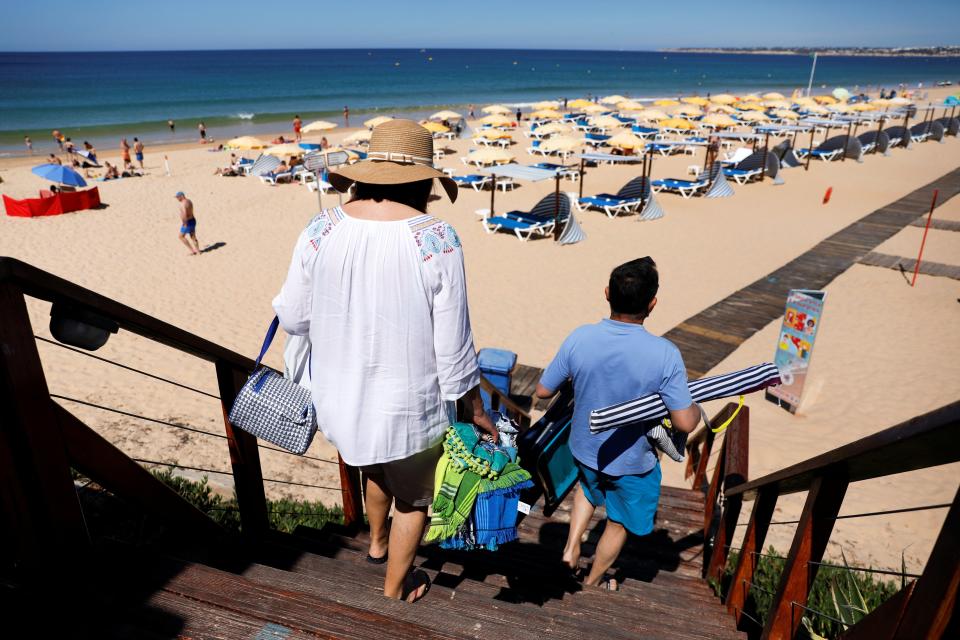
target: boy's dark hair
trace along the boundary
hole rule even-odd
[[[611,273],[609,281],[609,303],[613,313],[629,315],[647,315],[649,305],[656,295],[659,287],[658,272],[654,261],[651,257],[647,256],[642,258],[636,259],[616,267]]]
[[[369,199],[378,202],[388,200],[406,205],[412,208],[425,213],[432,192],[433,184],[432,178],[414,182],[398,184],[374,184],[357,182],[354,200],[360,200]]]

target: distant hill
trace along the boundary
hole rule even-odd
[[[815,52],[819,55],[848,56],[902,57],[960,57],[960,46],[933,46],[931,47],[756,47],[692,47],[663,49],[663,51],[705,53],[748,54],[788,55],[811,55]]]

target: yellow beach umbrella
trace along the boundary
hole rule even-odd
[[[268,144],[252,136],[244,136],[232,139],[226,142],[224,146],[231,148],[245,150],[258,149],[262,149],[268,146]]]
[[[736,121],[728,115],[723,113],[712,113],[705,116],[702,121],[703,123],[712,125],[719,128],[724,128],[737,125],[737,121]]]
[[[514,155],[504,149],[489,147],[487,148],[481,148],[471,151],[468,155],[468,160],[482,165],[505,164],[510,162],[514,159]]]
[[[829,110],[827,108],[817,104],[814,104],[806,107],[805,106],[805,110],[811,113],[820,114],[828,114]]]
[[[533,104],[533,110],[542,110],[546,109],[551,110],[558,109],[560,106],[560,102],[547,100],[548,101],[541,101]]]
[[[716,105],[711,105],[710,110],[713,112],[719,112],[729,114],[735,113],[738,111],[731,106],[726,104],[714,104]]]
[[[331,130],[337,128],[336,124],[326,121],[318,120],[308,124],[302,128],[302,133],[318,132]]]
[[[681,101],[687,104],[695,105],[703,107],[709,105],[709,100],[703,97],[694,96],[690,97],[682,98]]]
[[[624,111],[640,111],[646,108],[645,104],[632,100],[626,100],[621,102],[616,105],[619,110]]]
[[[740,97],[740,101],[755,102],[759,102],[761,99],[759,95],[753,94],[747,94]]]
[[[762,111],[766,108],[757,102],[741,102],[736,104],[736,108],[743,111],[753,110],[754,111]]]
[[[851,111],[858,112],[863,112],[876,110],[877,107],[870,103],[861,103],[863,102],[852,105],[850,108]]]
[[[284,156],[296,156],[304,154],[307,150],[303,149],[296,143],[283,143],[285,144],[280,144],[269,147],[267,151],[268,153],[279,157]]]
[[[875,107],[887,107],[891,105],[890,100],[885,98],[883,99],[878,98],[873,100],[869,103]]]
[[[669,116],[661,110],[653,109],[648,109],[638,114],[638,118],[645,121],[655,122],[657,121],[669,119]]]
[[[489,140],[508,139],[512,139],[512,136],[507,132],[497,129],[482,129],[477,132],[474,137],[477,138],[484,138]]]
[[[556,122],[552,122],[538,127],[535,131],[541,135],[548,135],[560,133],[569,133],[569,128],[563,124]]]
[[[716,104],[725,105],[731,104],[736,101],[735,97],[729,94],[718,94],[711,97],[710,101]]]
[[[581,110],[586,113],[591,114],[596,114],[605,112],[609,110],[609,108],[598,104],[593,104],[583,107]]]
[[[813,98],[806,96],[805,97],[801,97],[794,100],[797,105],[803,106],[807,106],[816,105],[817,103]]]
[[[372,129],[379,125],[389,121],[394,118],[387,116],[378,116],[371,119],[364,121],[363,125],[371,129]]]
[[[773,113],[778,117],[783,119],[792,120],[798,120],[800,116],[795,112],[789,109],[776,109]]]
[[[643,148],[645,144],[644,140],[635,135],[631,132],[623,131],[613,136],[607,140],[607,144],[612,147],[615,147],[627,150],[631,150]]]
[[[581,109],[590,105],[596,104],[588,100],[582,98],[578,98],[573,100],[568,103],[568,108],[573,109]]]
[[[345,144],[356,144],[369,142],[372,133],[369,129],[365,129],[356,132],[344,138],[342,142]]]
[[[558,152],[571,152],[579,148],[583,143],[582,139],[566,136],[556,136],[541,142],[538,148],[545,151]]]
[[[660,127],[679,129],[690,130],[696,128],[693,124],[687,120],[680,118],[669,118],[658,122]]]
[[[769,92],[762,95],[764,100],[785,100],[785,96],[778,92]]]
[[[430,118],[432,120],[458,120],[463,118],[462,114],[449,110],[442,110],[431,115]]]
[[[597,116],[589,118],[588,121],[594,127],[607,129],[624,127],[624,123],[623,123],[612,116],[605,115],[603,116]]]
[[[443,125],[437,122],[429,121],[425,121],[420,123],[422,127],[423,127],[432,133],[446,133],[450,131],[450,128]]]
[[[532,112],[528,115],[533,119],[548,120],[556,120],[562,118],[562,114],[552,109],[539,109]]]
[[[627,97],[618,94],[607,96],[599,99],[599,102],[603,104],[608,104],[615,105],[628,99],[626,98]]]
[[[817,103],[824,105],[837,104],[838,100],[832,96],[826,95],[820,95],[813,98]]]
[[[514,124],[512,119],[500,114],[491,114],[480,119],[479,121],[481,124],[493,126],[493,127],[508,126]]]
[[[763,105],[769,108],[782,109],[788,109],[792,106],[791,102],[784,99],[765,99]]]
[[[744,121],[753,122],[757,122],[768,121],[769,117],[762,112],[753,110],[749,110],[743,112],[738,116],[740,120]]]
[[[677,100],[669,99],[661,99],[653,102],[654,106],[665,107],[669,107],[676,106],[680,104]]]
[[[481,109],[482,112],[486,114],[509,114],[513,112],[508,108],[502,105],[490,105]]]
[[[687,105],[682,105],[672,110],[672,114],[694,116],[702,115],[703,111],[698,106],[691,104],[685,104]]]

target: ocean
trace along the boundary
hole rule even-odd
[[[149,143],[196,140],[197,122],[202,119],[211,135],[221,140],[238,135],[285,131],[295,112],[307,122],[321,117],[342,124],[342,109],[348,104],[353,127],[371,114],[421,116],[445,107],[463,110],[468,103],[523,105],[539,100],[619,93],[640,99],[713,92],[789,91],[807,84],[812,58],[805,56],[660,52],[525,50],[413,50],[359,49],[73,53],[0,53],[0,154],[23,153],[23,135],[30,135],[38,152],[52,149],[51,129],[60,129],[76,142],[87,139],[99,146],[116,146],[119,136],[137,136]],[[848,89],[960,80],[960,58],[856,57],[819,57],[814,84],[821,91],[844,85]],[[177,121],[176,133],[171,135],[165,124],[169,118]]]

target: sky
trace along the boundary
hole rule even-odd
[[[646,50],[675,47],[768,46],[919,46],[960,44],[960,0],[771,0],[765,1],[686,0],[682,2],[662,0],[551,0],[544,2],[473,0],[466,2],[422,2],[395,0],[268,2],[261,0],[162,0],[158,2],[135,0],[46,0],[35,2],[5,2],[2,10],[6,27],[0,45],[2,51],[90,51],[288,48],[512,48]]]

